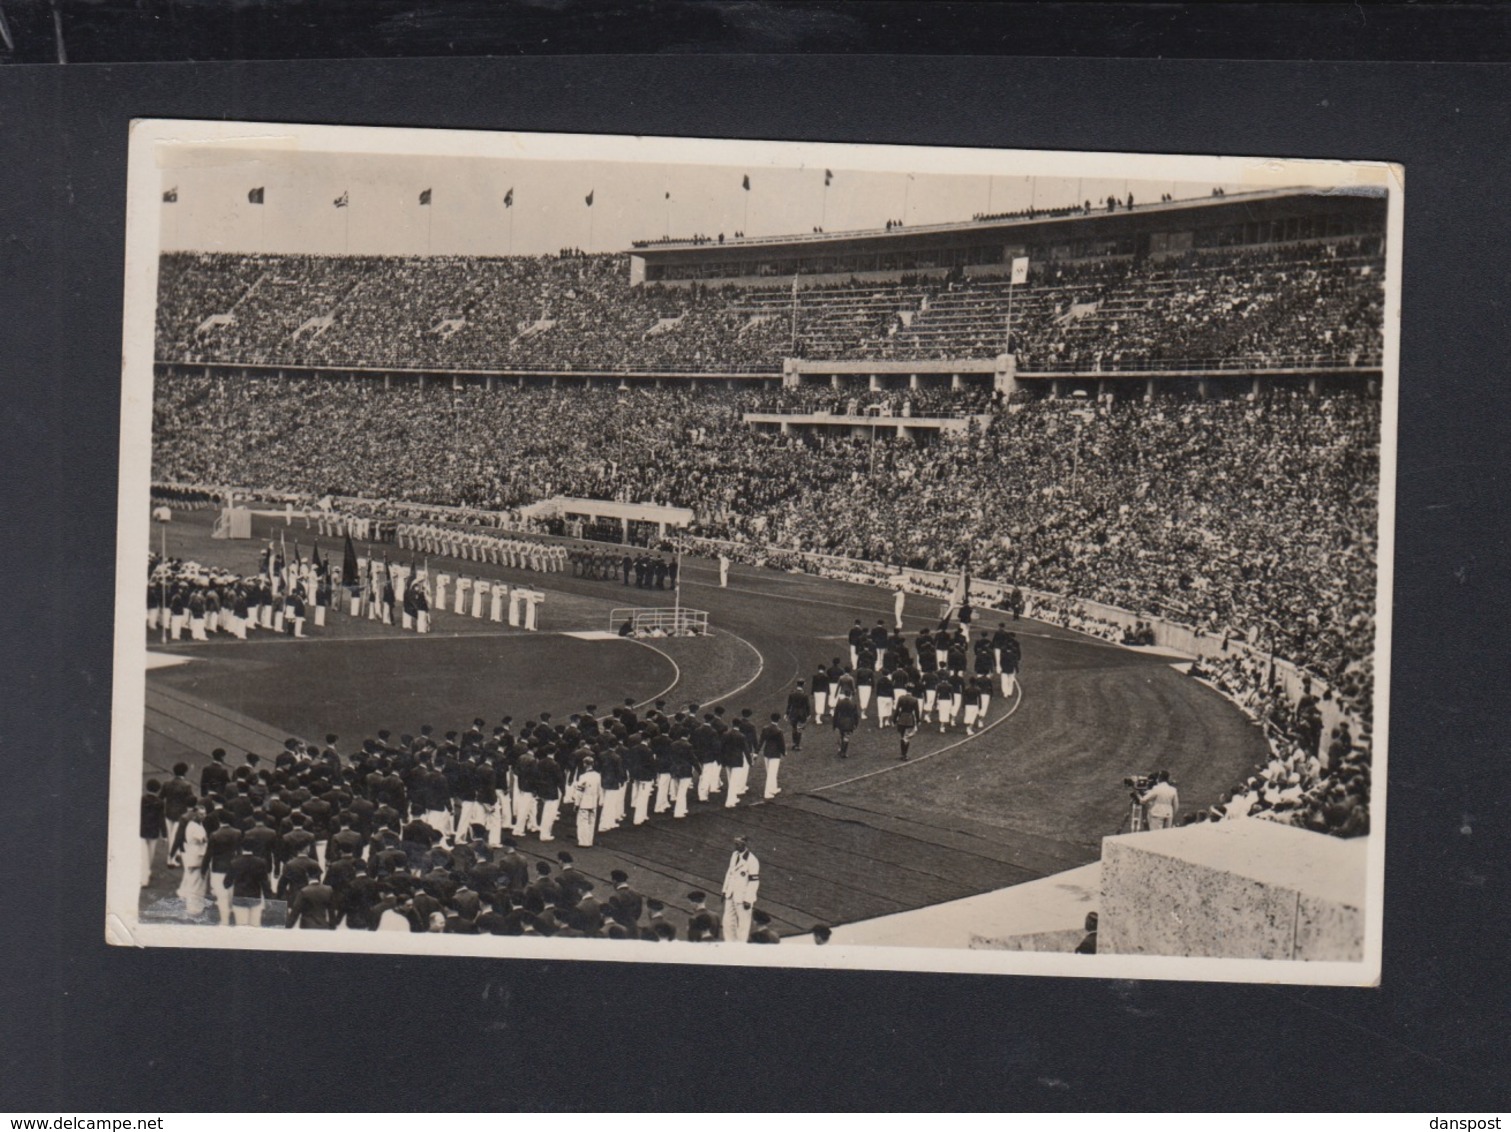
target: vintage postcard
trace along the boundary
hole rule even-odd
[[[130,147],[107,939],[120,944],[1371,985],[1380,969],[1403,172],[1383,162],[1012,151],[141,120]]]

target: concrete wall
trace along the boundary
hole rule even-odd
[[[1102,953],[1245,958],[1359,961],[1363,958],[1366,838],[1346,840],[1257,819],[1212,823],[1105,838],[1103,842],[1098,950]]]
[[[988,949],[1013,951],[1073,953],[1087,934],[1083,926],[1068,929],[992,937],[973,934],[970,945],[974,949]]]

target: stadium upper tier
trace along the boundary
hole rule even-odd
[[[841,280],[787,279],[669,285],[632,283],[630,256],[619,254],[530,258],[400,258],[174,253],[161,257],[156,352],[160,362],[516,372],[780,373],[785,359],[952,360],[1017,355],[1019,373],[1375,368],[1382,354],[1383,295],[1381,239],[1365,236],[1230,248],[1190,249],[1165,255],[1033,262],[1026,284],[1009,285],[1006,265],[883,272]]]

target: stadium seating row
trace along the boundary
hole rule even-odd
[[[780,372],[784,357],[914,359],[991,357],[1006,351],[1009,323],[1020,370],[1043,372],[1138,370],[1198,363],[1215,368],[1378,366],[1382,345],[1383,298],[1378,240],[1355,239],[1241,250],[1209,250],[1156,259],[1035,264],[1027,284],[1012,288],[1001,276],[948,273],[810,286],[631,286],[628,258],[620,254],[498,258],[386,258],[173,253],[161,258],[156,355],[163,361],[338,366],[621,372]]]

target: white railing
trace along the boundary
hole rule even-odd
[[[621,633],[625,624],[629,623],[631,636],[701,636],[709,634],[708,612],[683,607],[648,608],[641,607],[629,607],[612,609],[608,631]]]

